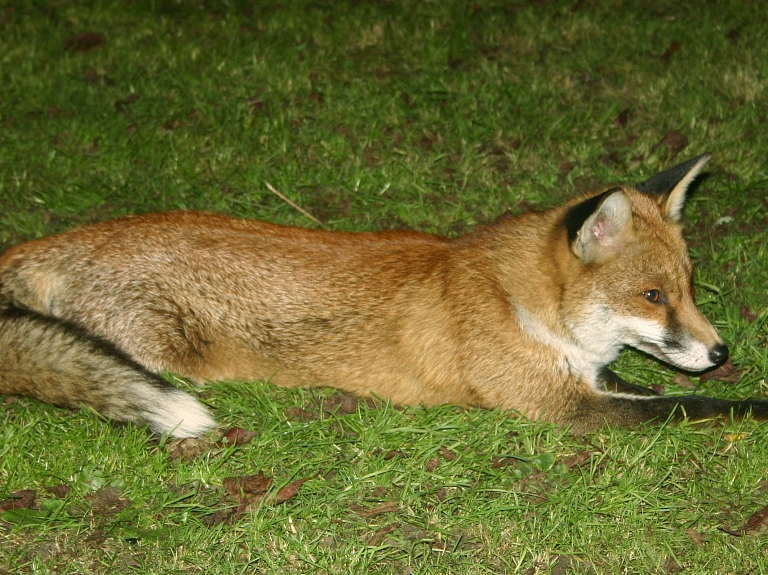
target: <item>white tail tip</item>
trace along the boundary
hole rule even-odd
[[[170,435],[179,438],[186,438],[197,437],[217,426],[216,422],[211,416],[206,408],[194,397],[180,390],[173,390],[164,398],[162,402],[155,405],[151,413],[146,414],[146,419],[153,431],[157,433]]]

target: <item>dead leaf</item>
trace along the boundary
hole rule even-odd
[[[603,164],[609,167],[615,166],[621,164],[621,158],[620,154],[616,151],[611,152],[603,155],[599,158]]]
[[[401,535],[403,540],[408,541],[427,541],[431,542],[434,540],[428,531],[417,526],[407,523],[401,527]]]
[[[162,130],[171,131],[180,128],[184,127],[188,124],[182,120],[174,119],[166,122],[161,125]]]
[[[662,568],[664,573],[667,575],[678,573],[683,571],[683,569],[677,562],[674,557],[669,556],[666,560]]]
[[[200,438],[172,439],[166,442],[165,448],[168,453],[171,460],[176,461],[188,462],[193,460],[210,451],[215,446],[214,441],[210,438],[205,436]]]
[[[229,508],[221,509],[210,515],[203,518],[203,523],[208,526],[214,526],[229,522],[235,519],[245,511],[241,509],[242,505],[235,508]]]
[[[675,131],[671,131],[665,135],[659,143],[657,147],[666,148],[668,153],[671,157],[675,157],[684,149],[688,146],[689,142],[687,137]]]
[[[629,113],[630,109],[625,107],[617,116],[615,122],[618,127],[622,127],[627,125],[629,118]]]
[[[563,555],[555,555],[555,561],[550,570],[550,575],[566,575],[570,572],[574,572],[569,569],[573,561],[571,557]]]
[[[91,542],[102,543],[105,539],[103,529],[97,528],[90,533],[85,539],[85,541]]]
[[[141,563],[136,559],[136,555],[128,553],[122,555],[116,563],[115,566],[119,567],[118,572],[123,571],[123,568],[134,570],[141,567]]]
[[[768,527],[768,504],[760,510],[752,514],[741,530],[746,533],[750,533]]]
[[[344,413],[351,414],[356,413],[358,409],[358,405],[359,401],[358,398],[351,396],[345,398],[341,405],[341,409]]]
[[[694,383],[688,375],[678,372],[673,375],[671,382],[676,385],[682,388],[689,389],[694,389],[698,386]]]
[[[91,504],[91,508],[94,515],[113,515],[126,508],[131,505],[131,501],[123,495],[122,491],[118,488],[110,486],[105,486],[93,493],[86,496],[85,500]]]
[[[699,545],[705,544],[701,533],[696,530],[696,529],[692,527],[687,530],[687,533],[692,540]]]
[[[261,112],[266,108],[266,104],[260,99],[258,94],[247,100],[252,113],[257,114]]]
[[[279,505],[297,496],[301,485],[314,476],[301,479],[292,482],[282,488],[274,495],[269,495],[268,491],[272,485],[273,479],[260,472],[258,475],[228,477],[223,480],[222,484],[227,494],[236,499],[238,506],[222,509],[205,519],[205,524],[214,525],[234,520],[246,513],[254,505],[261,502],[268,504]]]
[[[66,50],[72,50],[81,52],[85,52],[102,47],[105,43],[105,39],[102,34],[95,32],[83,32],[73,36],[71,36],[65,39],[64,44]]]
[[[318,412],[304,409],[300,407],[293,407],[295,408],[290,408],[284,411],[284,414],[287,420],[292,421],[309,422],[317,420],[320,417]]]
[[[359,399],[354,396],[344,395],[339,395],[334,397],[324,400],[321,405],[323,412],[330,415],[339,414],[351,414],[357,412]]]
[[[42,541],[30,547],[28,558],[30,559],[33,557],[42,562],[46,562],[60,555],[63,551],[57,541]]]
[[[10,497],[4,500],[0,501],[0,511],[6,511],[14,509],[29,509],[34,508],[36,496],[36,490],[26,489],[28,490],[22,490],[12,493]]]
[[[275,504],[279,505],[293,498],[298,495],[299,489],[303,484],[312,477],[302,479],[296,480],[281,488],[276,495]]]
[[[507,456],[497,456],[492,459],[490,468],[494,469],[498,469],[506,467],[511,465],[516,467],[517,463],[517,459],[513,457]]]
[[[568,469],[573,469],[574,467],[578,467],[590,461],[592,452],[585,450],[571,456],[565,458],[562,462]]]
[[[528,490],[531,485],[541,482],[546,479],[548,476],[547,472],[542,471],[538,471],[518,480],[516,483],[517,489],[524,491]],[[544,493],[541,502],[546,501],[546,496]]]
[[[458,457],[456,454],[444,447],[440,447],[440,451],[444,459],[448,461],[452,461],[457,459]]]
[[[377,486],[379,487],[375,488],[371,495],[371,497],[376,498],[380,498],[384,496],[388,493],[389,493],[389,489],[383,486]]]
[[[763,508],[752,514],[741,528],[735,530],[725,527],[720,526],[720,530],[733,536],[738,537],[755,533],[756,531],[760,531],[768,527],[768,505],[763,507]]]
[[[373,410],[377,410],[385,406],[390,405],[394,410],[399,411],[403,411],[404,407],[400,405],[392,405],[387,402],[371,397],[367,397],[361,399],[365,404],[368,409]]]
[[[673,41],[664,53],[660,58],[662,62],[667,63],[673,54],[682,48],[682,43],[678,41]]]
[[[563,161],[558,168],[558,172],[561,177],[566,177],[570,173],[574,166],[573,162],[567,161]]]
[[[385,452],[382,449],[374,448],[371,453],[375,456],[383,456],[383,460],[389,460],[398,457],[408,457],[408,455],[403,452],[399,450],[392,450]]]
[[[735,368],[730,357],[729,357],[725,363],[713,370],[704,373],[699,376],[699,383],[702,383],[711,380],[721,381],[731,383],[736,383],[740,380],[740,376],[738,372]]]
[[[481,542],[471,539],[468,534],[458,529],[454,529],[450,537],[451,541],[449,545],[457,551],[471,551],[479,549],[483,546]]]
[[[371,546],[377,546],[381,544],[385,537],[394,531],[400,526],[396,523],[393,523],[379,529],[369,538],[368,543]]]
[[[740,314],[742,318],[746,319],[750,324],[757,320],[758,314],[751,311],[750,307],[746,305],[742,305]]]
[[[383,164],[384,159],[381,153],[377,153],[372,147],[366,146],[363,151],[363,154],[365,158],[365,163],[367,167],[377,167]]]
[[[359,516],[365,518],[371,518],[388,513],[401,511],[399,505],[396,501],[392,501],[388,502],[384,502],[373,508],[366,508],[355,505],[352,506],[352,511]]]
[[[222,485],[227,493],[233,497],[242,500],[245,496],[267,492],[271,486],[273,479],[260,472],[258,475],[236,476],[227,477],[222,481]]]
[[[437,457],[433,457],[428,463],[426,467],[426,471],[430,473],[434,472],[437,468],[439,465],[439,458]]]
[[[658,395],[664,395],[665,393],[665,389],[663,385],[657,384],[653,384],[649,387]]]
[[[70,494],[71,488],[66,484],[61,484],[55,485],[46,489],[51,493],[57,498],[61,499],[65,498]]]
[[[233,427],[224,431],[220,440],[216,442],[215,446],[220,447],[239,446],[250,442],[259,432],[247,430],[239,427]]]
[[[126,107],[134,103],[139,98],[138,94],[133,93],[124,100],[119,100],[114,102],[114,106],[118,112],[126,114],[128,111]]]

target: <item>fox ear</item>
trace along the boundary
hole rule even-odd
[[[690,185],[711,157],[711,153],[705,153],[653,176],[645,182],[637,185],[636,189],[648,195],[657,197],[662,212],[665,217],[675,222],[679,221],[684,207],[687,192]]]
[[[621,188],[614,188],[572,207],[567,213],[565,222],[567,228],[572,251],[585,263],[589,263],[603,259],[622,247],[622,235],[627,228],[632,225],[632,213],[629,199]]]

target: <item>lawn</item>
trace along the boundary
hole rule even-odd
[[[699,393],[731,398],[768,395],[768,296],[768,123],[768,4],[756,1],[499,1],[317,0],[280,2],[0,0],[0,248],[113,216],[173,209],[209,210],[286,224],[354,231],[408,228],[455,236],[509,213],[548,208],[583,190],[619,182],[638,182],[674,163],[711,150],[713,157],[685,209],[686,233],[696,267],[697,301],[728,343],[736,370],[714,379],[682,376],[628,349],[613,367],[625,378],[672,394]],[[91,412],[60,409],[23,398],[4,397],[0,413],[0,575],[20,573],[216,573],[578,574],[768,573],[768,426],[749,421],[710,426],[693,423],[626,430],[606,429],[577,438],[560,429],[500,412],[450,407],[401,409],[379,399],[357,400],[326,389],[284,390],[265,382],[192,385],[173,379],[205,401],[228,434],[225,440],[172,441],[131,426],[117,426]]]

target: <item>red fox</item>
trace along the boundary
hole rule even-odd
[[[684,371],[704,371],[726,360],[728,348],[693,302],[690,261],[679,224],[688,187],[711,156],[706,154],[669,169],[636,186],[627,185],[582,195],[555,209],[508,218],[453,240],[417,232],[346,233],[310,230],[201,213],[150,214],[108,221],[16,246],[0,256],[0,393],[25,395],[68,407],[88,406],[110,418],[148,425],[153,431],[183,437],[196,436],[216,425],[206,408],[192,396],[173,387],[157,374],[166,371],[198,381],[266,378],[282,386],[330,386],[363,396],[374,394],[398,404],[451,404],[513,410],[530,417],[568,426],[578,434],[606,424],[624,426],[687,416],[696,419],[751,414],[758,419],[768,418],[768,400],[725,401],[696,396],[664,397],[626,383],[606,368],[625,346],[632,346]]]

